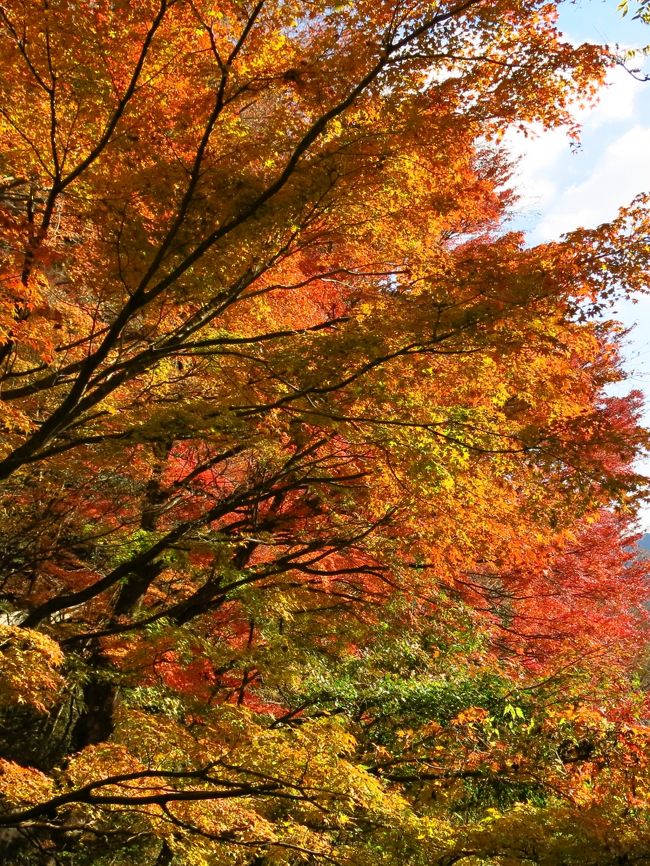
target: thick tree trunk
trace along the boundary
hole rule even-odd
[[[72,732],[71,745],[73,751],[78,751],[89,745],[103,742],[110,737],[114,729],[114,713],[117,691],[115,684],[104,679],[93,679],[85,685],[83,690],[80,711]]]

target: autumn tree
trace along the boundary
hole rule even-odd
[[[634,510],[646,484],[630,466],[647,439],[639,425],[640,397],[609,398],[606,386],[620,379],[619,327],[600,315],[616,294],[643,290],[648,272],[648,203],[639,197],[610,224],[534,248],[503,228],[514,204],[503,131],[532,122],[571,127],[571,101],[593,97],[613,59],[599,46],[565,44],[555,28],[555,5],[528,0],[292,2],[9,0],[0,9],[1,220],[2,573],[1,814],[3,856],[17,863],[126,864],[410,863],[618,864],[647,862],[647,744],[643,693],[634,687],[646,624],[647,567],[632,555]]]

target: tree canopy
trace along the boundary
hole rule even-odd
[[[613,299],[646,289],[650,257],[649,199],[639,196],[612,222],[533,247],[507,225],[516,203],[504,133],[534,123],[576,131],[571,107],[594,97],[614,59],[603,46],[568,44],[557,30],[557,4],[539,0],[257,0],[4,0],[0,10],[0,292],[1,508],[0,853],[16,866],[293,866],[300,863],[384,866],[632,866],[650,863],[647,670],[648,562],[634,554],[636,509],[648,487],[632,464],[647,444],[638,392],[615,398],[608,386],[621,380],[620,327],[606,315]]]

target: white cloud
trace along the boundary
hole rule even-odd
[[[579,110],[576,115],[579,122],[587,127],[594,129],[600,126],[614,122],[620,122],[632,119],[635,114],[637,97],[641,94],[644,85],[633,77],[623,67],[616,67],[608,72],[606,83],[599,93],[598,103],[595,107]]]
[[[544,215],[534,232],[535,238],[543,240],[552,239],[579,226],[594,226],[615,216],[619,207],[628,203],[640,192],[650,190],[650,127],[635,126],[625,132],[606,147],[591,169],[587,178],[580,183],[571,185],[560,193]]]
[[[538,126],[531,126],[528,136],[519,131],[509,132],[505,138],[505,143],[514,160],[515,170],[513,182],[520,196],[519,210],[541,210],[556,197],[558,191],[557,182],[553,169],[562,157],[569,154],[569,142],[565,130],[560,129],[547,131]]]
[[[583,128],[582,147],[576,155],[572,154],[566,131],[562,129],[545,131],[539,127],[531,127],[528,137],[520,132],[509,133],[505,140],[516,165],[514,184],[520,195],[519,217],[529,224],[531,241],[552,239],[579,226],[593,226],[615,216],[619,207],[628,203],[638,192],[650,189],[650,126],[632,125],[641,113],[639,105],[647,104],[647,86],[636,80],[622,68],[616,67],[609,72],[606,86],[601,92],[598,104],[590,109],[576,109],[576,118]]]

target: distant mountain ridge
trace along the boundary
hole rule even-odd
[[[644,550],[650,551],[650,533],[645,533],[638,542],[638,546]]]

